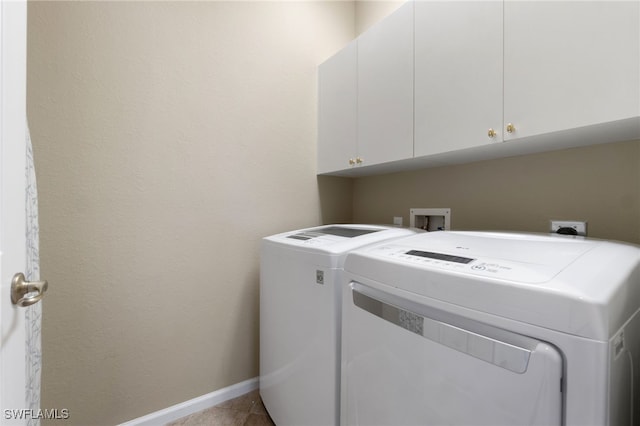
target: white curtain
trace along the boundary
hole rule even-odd
[[[27,281],[40,281],[39,257],[39,231],[37,190],[32,145],[29,130],[27,124],[26,137],[26,244],[27,251],[25,276]],[[42,359],[41,348],[41,327],[42,301],[26,308],[26,398],[27,408],[37,411],[40,407],[40,387]],[[40,420],[36,418],[28,421],[28,426],[39,426]]]

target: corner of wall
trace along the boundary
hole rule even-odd
[[[321,215],[321,221],[323,224],[338,223],[351,223],[353,220],[353,187],[354,189],[353,179],[349,178],[332,176],[317,176]]]
[[[362,34],[364,31],[390,14],[400,7],[407,0],[384,0],[380,1],[368,0],[354,0],[355,30],[356,35]]]

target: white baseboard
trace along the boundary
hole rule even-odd
[[[257,389],[259,384],[258,377],[247,380],[193,399],[172,406],[149,414],[129,421],[119,426],[156,426],[163,425],[189,415],[209,408]]]

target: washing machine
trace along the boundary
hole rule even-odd
[[[416,235],[353,251],[347,255],[344,268],[341,422],[346,425],[536,425],[615,426],[640,425],[640,248],[634,245],[564,236],[470,232],[435,232]]]
[[[368,225],[331,225],[288,232],[264,238],[261,246],[260,273],[260,395],[269,414],[278,426],[295,425],[336,425],[339,421],[341,298],[342,269],[346,253],[358,247],[413,234],[410,229]]]

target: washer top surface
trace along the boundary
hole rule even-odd
[[[327,254],[342,254],[359,247],[393,238],[412,235],[415,231],[405,228],[375,225],[349,224],[336,224],[291,231],[264,238],[264,242],[288,246],[293,249],[316,252],[323,252]]]
[[[419,234],[352,251],[345,259],[345,272],[429,298],[587,337],[606,338],[634,312],[640,308],[640,248],[634,245],[591,239],[541,234],[527,234],[488,232],[445,232]]]

